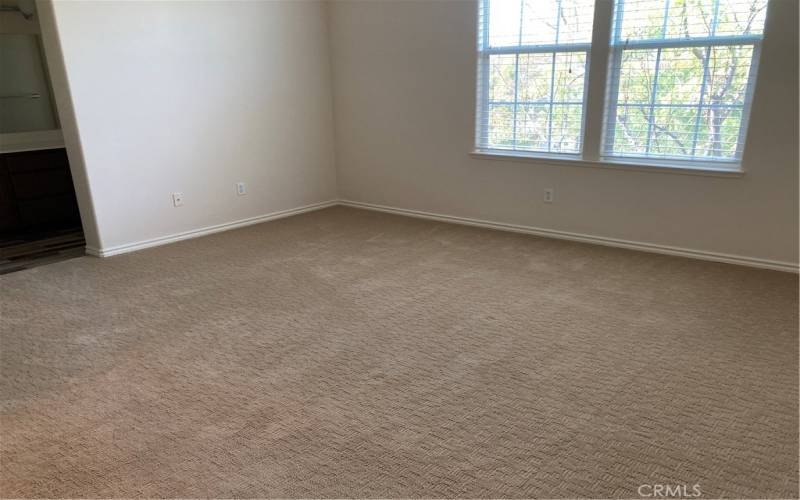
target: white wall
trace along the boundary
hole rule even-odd
[[[43,35],[68,148],[90,248],[107,249],[329,200],[336,198],[330,71],[325,5],[319,2],[193,2],[175,1],[137,2],[54,1],[40,1]],[[183,192],[185,199],[183,207],[172,207],[171,192]],[[247,182],[248,194],[239,198],[234,191],[237,180]]]
[[[476,6],[474,1],[398,1],[338,1],[330,4],[329,24],[333,65],[337,163],[340,197],[344,199],[479,219],[796,264],[798,260],[798,75],[797,2],[785,0],[772,1],[744,162],[747,174],[740,178],[721,178],[496,161],[469,158],[474,135]],[[542,204],[543,188],[555,188],[556,203]]]

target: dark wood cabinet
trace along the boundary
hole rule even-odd
[[[65,148],[0,154],[0,236],[7,236],[21,233],[80,227],[80,218]]]

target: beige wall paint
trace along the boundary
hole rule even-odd
[[[90,216],[87,244],[96,248],[111,248],[307,205],[336,198],[330,69],[325,7],[321,2],[124,2],[60,1],[39,3],[47,53],[58,54],[53,78],[67,143],[85,224]],[[172,207],[171,192],[184,193],[184,207]],[[236,196],[235,182],[247,182],[248,195]]]
[[[744,160],[746,175],[740,178],[723,178],[484,160],[469,158],[474,133],[476,5],[474,1],[335,1],[329,6],[339,192],[343,199],[590,235],[793,263],[798,262],[798,65],[797,2],[772,1]],[[544,188],[555,188],[555,204],[541,202]]]

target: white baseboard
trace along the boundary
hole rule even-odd
[[[788,272],[797,273],[800,269],[796,263],[778,261],[696,250],[678,247],[633,241],[526,226],[502,223],[476,219],[373,204],[340,199],[339,204],[352,207],[445,222],[534,235],[628,249],[690,258]]]
[[[267,214],[211,226],[151,239],[111,247],[97,248],[86,246],[86,253],[98,257],[108,257],[152,247],[225,231],[277,219],[338,205],[337,199],[295,208],[274,212]]]
[[[628,249],[746,266],[795,273],[800,270],[797,263],[777,261],[663,245],[603,237],[585,234],[482,220],[347,200],[331,200],[323,202],[202,228],[137,242],[112,247],[100,248],[86,247],[86,254],[101,257],[107,257],[211,234],[334,206],[340,205],[438,221],[534,235]]]

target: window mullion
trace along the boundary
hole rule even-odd
[[[548,152],[551,152],[552,140],[552,130],[553,108],[555,79],[556,59],[556,52],[553,52],[551,58],[551,68],[550,89],[548,113],[548,125],[547,148]]]
[[[548,124],[547,147],[548,152],[552,152],[552,136],[553,104],[555,97],[555,87],[556,58],[557,52],[553,52],[551,58],[550,91],[548,113]],[[557,6],[556,37],[556,44],[559,44],[560,25],[561,17],[561,0],[559,0]]]
[[[654,113],[657,91],[659,75],[660,63],[662,52],[662,48],[657,49],[655,64],[655,69],[651,93],[651,96],[648,115],[648,128],[646,140],[646,147],[645,152],[647,155],[650,151],[652,133],[655,120]]]
[[[519,54],[515,54],[515,68],[514,89],[514,93],[512,121],[512,145],[513,149],[517,149],[517,124],[518,102],[519,72]]]
[[[514,88],[514,99],[512,119],[512,149],[517,150],[517,124],[518,106],[519,70],[519,52],[515,56]],[[520,0],[520,24],[518,34],[518,41],[517,43],[518,47],[522,45],[522,35],[524,20],[523,19],[525,0]]]
[[[692,150],[691,154],[693,158],[696,153],[696,149],[699,131],[700,122],[701,122],[706,88],[708,79],[710,56],[711,58],[711,47],[706,47],[703,73],[703,78],[701,83],[699,101],[692,139]]]
[[[720,4],[720,0],[715,0],[714,5],[714,11],[712,19],[711,36],[712,38],[716,36],[716,32],[718,24],[719,12]]]
[[[613,10],[613,0],[597,0],[595,6],[591,49],[588,55],[589,62],[589,72],[586,81],[586,104],[584,108],[583,141],[582,155],[585,160],[598,160],[600,156],[603,128],[603,116],[608,64],[610,49],[610,38]]]
[[[624,49],[637,50],[663,48],[663,49],[672,48],[703,46],[716,46],[739,45],[753,44],[761,41],[761,37],[752,35],[731,35],[729,36],[703,37],[687,38],[660,39],[632,40],[625,39],[624,43]]]

